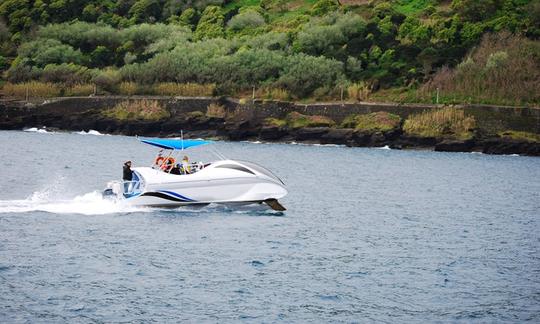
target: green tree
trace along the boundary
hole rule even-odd
[[[130,17],[137,23],[148,22],[154,22],[158,21],[161,17],[161,13],[162,9],[158,0],[137,0],[130,9],[129,12]]]
[[[205,8],[205,9],[199,21],[194,35],[196,40],[223,37],[224,33],[223,28],[224,20],[224,16],[222,12],[220,7],[216,6],[209,6]]]
[[[266,23],[264,18],[261,14],[254,10],[246,10],[232,17],[230,21],[227,23],[227,27],[231,30],[237,32],[246,29],[251,29],[256,28],[262,26]]]
[[[100,45],[101,46],[97,46],[90,56],[91,64],[91,66],[96,67],[104,67],[109,66],[114,64],[115,57],[113,52],[108,48]]]
[[[339,7],[339,2],[335,0],[318,0],[313,6],[310,11],[311,15],[318,16],[322,16],[329,13],[329,12],[336,11]]]
[[[453,9],[465,19],[473,22],[477,22],[488,18],[493,16],[500,6],[500,0],[453,0],[451,5]]]
[[[343,72],[343,64],[335,60],[332,60],[321,57],[315,57],[302,54],[296,54],[287,58],[284,68],[284,72],[276,82],[277,86],[282,87],[299,97],[305,97],[311,94],[318,88],[331,88],[337,85],[338,82],[344,79]]]

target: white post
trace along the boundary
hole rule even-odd
[[[436,93],[436,104],[439,104],[439,89],[437,86]]]
[[[182,152],[184,149],[184,144],[183,139],[184,141],[183,136],[183,130],[181,130],[181,138],[182,148]]]

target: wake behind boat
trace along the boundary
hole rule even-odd
[[[136,206],[171,207],[194,205],[206,205],[213,203],[231,205],[265,204],[275,210],[282,211],[286,209],[277,201],[288,193],[284,183],[270,171],[261,166],[251,162],[224,159],[208,163],[198,162],[192,163],[188,161],[186,157],[179,162],[179,155],[188,148],[211,144],[211,141],[155,138],[138,139],[143,143],[158,147],[161,149],[151,167],[138,167],[131,169],[131,180],[117,181],[110,181],[102,195],[124,200]]]

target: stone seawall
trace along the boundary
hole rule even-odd
[[[320,115],[328,117],[339,123],[346,117],[352,114],[364,114],[379,111],[383,111],[398,115],[405,119],[410,115],[429,110],[444,109],[444,106],[416,104],[368,103],[327,103],[305,104],[275,101],[255,100],[242,104],[237,100],[228,98],[200,97],[191,98],[181,97],[144,96],[105,96],[103,97],[72,97],[51,99],[31,104],[26,104],[22,102],[8,101],[0,102],[0,116],[8,114],[23,115],[42,114],[65,115],[78,114],[90,111],[97,111],[110,108],[122,101],[147,99],[159,101],[170,112],[172,117],[176,117],[191,112],[197,111],[206,112],[208,106],[213,103],[219,104],[225,107],[229,115],[234,116],[236,120],[250,120],[259,122],[269,117],[283,118],[289,113],[294,111],[308,115]],[[474,116],[479,127],[488,133],[495,133],[509,129],[534,133],[540,133],[540,109],[524,107],[510,107],[479,105],[463,105],[455,107],[464,109],[466,113]]]
[[[234,140],[297,141],[312,143],[341,144],[352,146],[388,146],[396,148],[429,148],[441,151],[478,151],[495,154],[517,154],[540,155],[540,143],[511,140],[497,136],[499,132],[510,130],[540,134],[540,109],[474,105],[456,106],[475,117],[478,128],[473,139],[465,141],[453,141],[446,138],[420,138],[407,136],[400,127],[389,132],[377,132],[366,134],[356,130],[323,127],[298,129],[265,125],[264,120],[269,117],[282,119],[292,112],[298,112],[305,115],[322,115],[330,118],[338,124],[349,115],[383,111],[399,115],[404,119],[410,115],[429,110],[446,109],[444,106],[412,104],[354,103],[328,103],[304,104],[287,102],[255,100],[244,102],[228,98],[202,97],[192,98],[140,96],[107,96],[103,97],[83,97],[57,98],[29,103],[18,101],[0,100],[0,129],[21,129],[29,127],[43,127],[78,131],[92,129],[108,133],[132,135],[164,136],[177,135],[183,129],[188,136],[201,137],[217,137]],[[123,100],[156,100],[171,113],[169,119],[157,121],[125,121],[112,119],[102,114],[103,110],[111,108]],[[215,117],[208,117],[208,107],[213,104],[225,107],[223,116]]]

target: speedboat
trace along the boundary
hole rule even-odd
[[[277,201],[286,195],[287,191],[282,180],[265,168],[252,162],[224,159],[208,163],[183,161],[178,164],[178,157],[184,150],[213,143],[211,141],[155,138],[139,138],[140,142],[154,146],[161,149],[150,167],[132,167],[132,181],[110,181],[102,195],[126,201],[130,204],[137,206],[164,207],[195,206],[202,206],[214,203],[232,206],[253,204],[266,205],[275,210],[282,211],[286,209]]]

